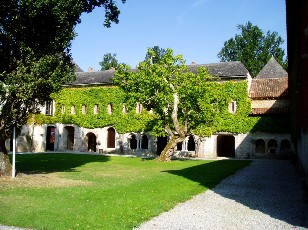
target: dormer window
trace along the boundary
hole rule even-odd
[[[62,105],[61,108],[61,113],[64,114],[65,112],[65,105]]]
[[[126,106],[124,104],[122,107],[122,112],[123,114],[127,114],[128,112],[128,110]]]

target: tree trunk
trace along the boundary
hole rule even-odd
[[[161,153],[159,159],[158,157],[158,161],[164,162],[168,162],[171,161],[171,158],[175,151],[178,143],[182,142],[185,138],[185,137],[183,138],[175,136],[173,136],[169,141],[167,145],[166,145],[164,149]]]
[[[0,141],[0,176],[8,176],[12,174],[12,168],[8,155],[7,151],[5,147],[5,141]]]

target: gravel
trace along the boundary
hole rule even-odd
[[[194,197],[190,200],[180,204],[171,210],[162,214],[143,224],[135,229],[142,230],[165,230],[216,229],[308,229],[308,202],[303,183],[293,164],[289,161],[285,160],[254,160],[251,165],[239,171],[232,176],[224,180],[216,187]]]

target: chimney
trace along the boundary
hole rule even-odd
[[[110,67],[109,71],[110,70],[115,70],[115,67]]]
[[[88,68],[88,72],[95,72],[94,68],[90,67]]]

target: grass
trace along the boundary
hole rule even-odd
[[[14,179],[0,178],[0,224],[17,226],[26,228],[41,229],[130,229],[155,216],[174,207],[177,203],[182,202],[203,191],[214,186],[223,179],[249,164],[249,161],[226,160],[214,161],[194,161],[190,160],[161,163],[154,160],[143,160],[139,158],[110,157],[106,156],[67,154],[34,154],[32,155],[17,155],[16,169],[21,173]]]

